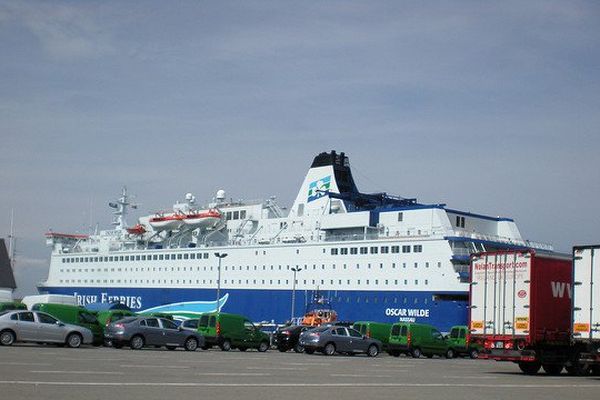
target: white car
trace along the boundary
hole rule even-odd
[[[93,334],[89,329],[76,325],[63,323],[47,313],[35,311],[14,310],[16,311],[7,311],[0,313],[0,344],[6,346],[11,345],[15,342],[27,342],[64,344],[72,348],[78,348],[82,344],[91,344],[93,341]]]

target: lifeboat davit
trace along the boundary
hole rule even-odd
[[[170,214],[172,215],[158,216],[150,218],[149,222],[153,229],[158,231],[167,230],[176,230],[180,228],[183,223],[182,221],[185,216],[181,214]]]
[[[207,211],[198,212],[194,212],[189,214],[186,214],[182,220],[185,225],[196,228],[201,227],[205,227],[203,228],[214,226],[221,218],[221,213],[215,209],[211,209]]]
[[[147,232],[144,226],[138,223],[135,226],[127,228],[127,232],[130,234],[137,235],[142,235]]]

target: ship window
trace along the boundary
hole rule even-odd
[[[240,219],[245,219],[246,217],[246,210],[241,210],[240,213]]]
[[[113,262],[114,258],[113,256],[110,256],[109,259],[110,262]]]
[[[349,254],[348,253],[348,248],[341,248],[340,250],[340,254],[345,255]]]
[[[403,212],[399,212],[398,215],[398,222],[402,222],[403,220]]]
[[[204,253],[204,259],[208,259],[209,255],[208,253]]]
[[[124,261],[124,256],[119,256],[119,260],[118,261]],[[115,261],[117,261],[117,258],[115,256]]]
[[[186,261],[189,257],[189,255],[188,254],[184,254],[183,257]]]
[[[157,257],[159,257],[159,260],[163,260],[164,259],[164,255],[162,254],[161,254]]]
[[[323,253],[325,254],[326,253],[326,249],[324,247],[323,249]]]
[[[418,264],[416,261],[414,264],[414,268],[418,268]]]
[[[304,286],[305,285],[307,284],[307,280],[305,279],[303,282]]]
[[[338,285],[341,285],[342,284],[342,280],[341,279],[338,281]]]
[[[368,269],[371,269],[371,263],[367,263],[369,264],[367,265]]]
[[[400,247],[398,246],[392,246],[391,248],[391,252],[394,253],[399,253],[399,251]]]
[[[140,256],[138,255],[136,255],[135,258],[136,261],[140,261]],[[132,258],[133,260],[133,255]]]
[[[380,263],[380,269],[383,269],[384,264],[382,263]]]
[[[232,212],[230,211],[226,213],[226,220],[231,220],[232,214]]]
[[[195,253],[191,253],[190,255],[190,259],[195,259],[196,258],[196,254]]]
[[[360,254],[367,254],[368,252],[368,248],[366,247],[361,247],[360,250]]]
[[[355,255],[357,254],[357,250],[359,249],[355,248],[350,248],[350,253],[351,255]]]
[[[394,263],[392,263],[392,269],[395,269],[396,268],[396,264]]]
[[[403,246],[402,247],[402,252],[405,253],[410,253],[411,248],[410,245],[405,245]]]
[[[415,285],[418,285],[418,280],[415,280]]]
[[[406,268],[406,263],[402,263],[403,268]]]
[[[234,211],[233,214],[233,219],[235,220],[239,219],[239,211]]]
[[[64,257],[62,260],[62,263],[65,263],[66,261],[66,260]]]
[[[331,255],[338,255],[338,249],[336,248],[331,248]]]
[[[389,253],[389,248],[388,246],[385,246],[381,247],[381,252],[382,254],[386,254]]]
[[[424,281],[425,285],[428,285],[428,280],[427,279]]]
[[[429,268],[429,262],[426,262],[425,265],[426,268]]]
[[[438,268],[441,268],[442,264],[443,263],[439,262],[437,264]]]
[[[406,285],[408,284],[408,280],[405,279],[404,282],[405,286]]]
[[[94,262],[98,262],[98,257],[94,257]]]
[[[324,271],[325,267],[325,264],[322,264],[322,268]]]
[[[367,278],[366,282],[367,286],[369,284],[369,280]]]
[[[180,260],[182,259],[182,254],[177,254],[177,259]]]
[[[377,254],[378,252],[378,247],[371,247],[370,249],[370,253],[373,254]]]
[[[414,245],[413,247],[413,251],[416,253],[422,252],[422,245]]]
[[[336,269],[336,265],[334,264],[332,264],[332,269]]]
[[[85,261],[86,263],[90,260],[89,259],[88,257],[85,257]]]
[[[360,279],[358,279],[357,282],[358,285],[360,285]]]

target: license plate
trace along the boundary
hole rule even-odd
[[[504,347],[504,343],[502,341],[498,341],[495,343],[495,347],[501,349]]]

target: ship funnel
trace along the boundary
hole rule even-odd
[[[356,193],[357,189],[353,179],[349,164],[348,158],[343,152],[339,154],[333,150],[330,153],[324,152],[319,154],[315,157],[300,189],[296,199],[290,212],[290,216],[302,216],[317,213],[321,214],[331,206],[328,192],[337,193]],[[336,203],[336,212],[346,212],[345,204],[341,203]]]

